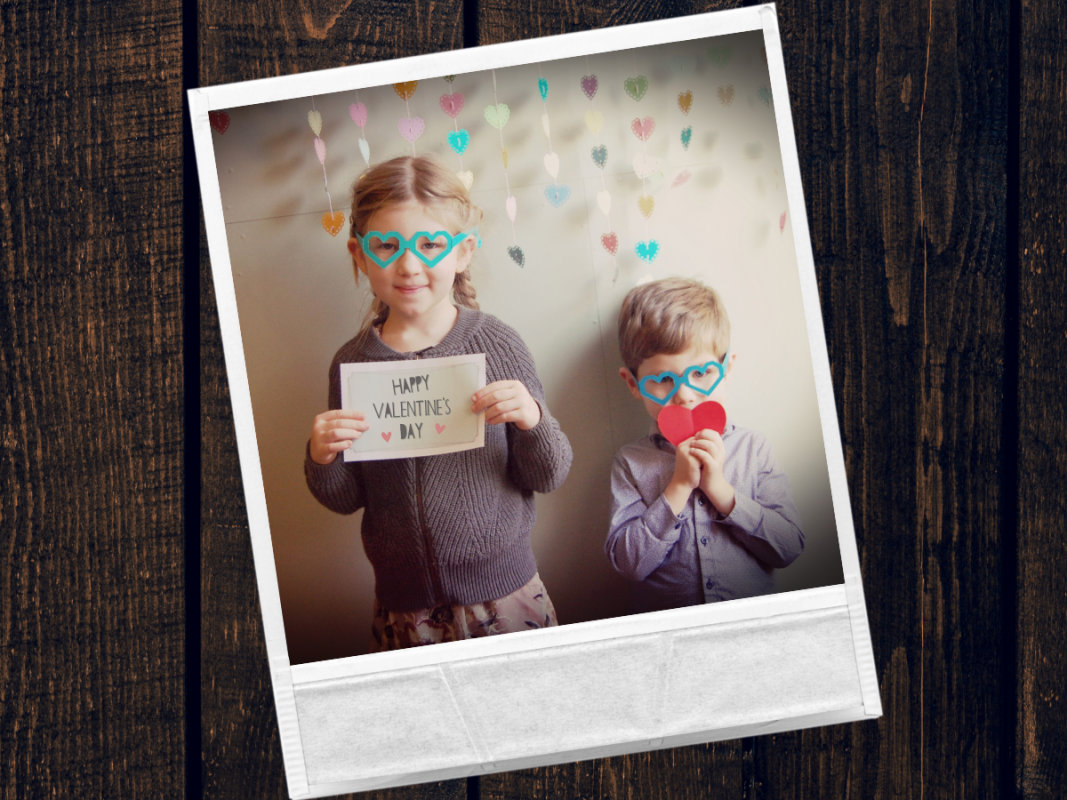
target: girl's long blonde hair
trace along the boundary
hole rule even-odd
[[[357,178],[352,187],[352,205],[350,237],[365,235],[370,217],[382,209],[414,200],[424,206],[450,228],[453,234],[475,228],[482,221],[483,211],[473,204],[465,186],[456,175],[431,154],[417,156],[401,156],[370,167]],[[468,269],[456,274],[452,290],[455,303],[477,310],[476,292],[470,279]],[[388,316],[388,307],[375,297],[364,329],[382,324]],[[354,272],[358,283],[359,268]]]

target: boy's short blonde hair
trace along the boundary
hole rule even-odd
[[[674,277],[655,281],[638,286],[629,292],[623,302],[619,320],[619,344],[624,363],[635,377],[641,362],[658,354],[675,354],[683,351],[694,342],[704,343],[720,359],[725,356],[730,344],[730,324],[724,305],[716,291],[696,280]]]

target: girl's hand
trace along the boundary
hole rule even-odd
[[[513,422],[522,430],[530,430],[539,423],[541,416],[540,408],[522,382],[514,380],[506,380],[490,383],[472,396],[472,411],[477,414],[485,410],[485,422],[490,425]]]
[[[698,432],[692,440],[691,452],[700,462],[702,466],[699,484],[700,489],[708,498],[719,512],[725,516],[732,512],[736,502],[734,488],[724,479],[723,470],[726,458],[725,446],[719,433],[709,429],[705,429]]]
[[[310,454],[313,461],[322,465],[327,465],[333,462],[337,454],[349,448],[370,426],[365,420],[365,412],[339,409],[325,412],[316,416],[312,428],[310,442]]]

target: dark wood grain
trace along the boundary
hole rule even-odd
[[[1006,217],[1007,8],[989,3],[937,5],[919,1],[893,5],[798,2],[779,5],[784,51],[852,502],[884,713],[877,723],[818,729],[756,740],[760,797],[997,797],[1001,783],[1000,727],[1010,723],[998,706],[1001,649],[999,566],[1002,549],[998,469],[1001,457]]]
[[[233,420],[206,241],[201,233],[201,529],[202,750],[204,798],[288,797],[262,626]],[[254,4],[200,0],[199,81],[204,86],[405,56],[462,46],[462,8],[458,2],[425,2],[402,4],[270,0]],[[459,800],[467,795],[466,781],[461,780],[350,796],[379,800]]]
[[[1067,29],[1053,7],[1023,2],[1021,11],[1019,245],[1019,354],[1009,354],[1009,368],[1016,368],[1019,376],[1018,501],[1019,524],[1017,721],[1016,730],[1019,796],[1030,799],[1062,797],[1067,785],[1067,658],[1067,553],[1064,546],[1064,521],[1067,517],[1067,338],[1067,137],[1063,122],[1067,115]]]
[[[6,798],[176,796],[184,788],[184,618],[182,501],[181,184],[180,6],[175,2],[117,2],[100,15],[81,5],[0,4],[0,379],[0,795]]]

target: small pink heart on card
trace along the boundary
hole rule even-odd
[[[642,119],[636,117],[631,124],[631,128],[634,134],[642,141],[647,141],[654,131],[655,127],[655,122],[652,117],[647,116]]]
[[[388,443],[391,437],[391,432],[382,432],[381,435],[383,439]]]
[[[458,92],[454,93],[441,95],[438,103],[444,112],[454,119],[463,108],[465,103],[465,98],[463,94]]]
[[[435,427],[438,434],[439,434],[444,430],[446,426],[443,424],[435,423]]]
[[[368,117],[366,106],[362,103],[355,103],[350,105],[349,109],[351,118],[356,125],[362,128],[365,127]]]
[[[726,416],[724,407],[716,401],[705,401],[691,410],[679,405],[668,405],[660,412],[657,421],[661,433],[671,442],[677,446],[704,429],[711,429],[721,434],[725,428]]]

